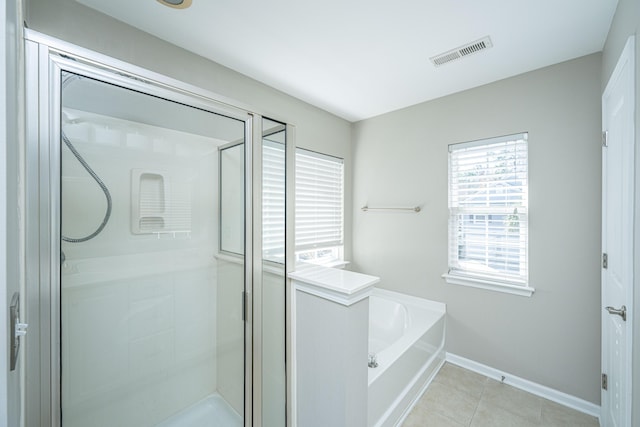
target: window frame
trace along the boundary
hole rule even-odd
[[[447,283],[467,286],[525,296],[531,296],[535,290],[529,283],[529,245],[528,236],[529,232],[528,221],[529,216],[528,199],[528,174],[529,170],[528,153],[528,132],[448,145],[448,196],[449,200],[448,241],[448,272],[442,276]],[[460,247],[459,240],[461,223],[465,222],[464,217],[469,216],[465,229],[484,225],[487,230],[491,227],[492,216],[511,216],[514,209],[518,210],[518,227],[525,226],[524,233],[518,232],[519,269],[517,274],[511,274],[498,270],[492,270],[487,266],[487,272],[482,272],[480,268],[465,268],[464,261],[460,261]],[[524,145],[525,155],[517,158],[521,161],[525,159],[526,170],[517,172],[520,179],[514,178],[512,182],[518,182],[523,192],[513,199],[521,202],[509,203],[508,197],[504,197],[501,204],[499,200],[494,204],[488,201],[482,206],[473,207],[473,203],[464,204],[460,200],[460,195],[471,188],[470,184],[482,184],[482,178],[475,180],[467,180],[465,184],[453,184],[462,176],[457,162],[461,159],[465,152],[474,151],[480,153],[477,162],[470,163],[476,167],[492,163],[490,156],[495,156],[489,147],[495,146],[497,151],[507,148],[515,152]],[[487,253],[484,257],[485,264],[498,259],[496,253],[489,255],[493,241],[486,235],[476,246],[484,247]],[[506,225],[496,230],[507,232]],[[488,199],[491,189],[483,195]],[[488,153],[482,154],[482,148],[487,148]],[[482,216],[486,219],[483,222],[477,219]],[[466,261],[468,267],[473,261]],[[518,164],[517,168],[522,168],[522,164]],[[504,246],[508,248],[509,244],[505,242]]]

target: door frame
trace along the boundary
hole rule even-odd
[[[26,389],[26,420],[29,426],[60,426],[60,316],[59,267],[60,236],[58,224],[60,219],[59,187],[60,123],[60,72],[68,71],[81,74],[241,120],[245,123],[245,276],[245,313],[245,379],[244,426],[259,425],[261,390],[255,386],[254,360],[260,360],[260,347],[254,349],[254,330],[259,328],[260,317],[252,315],[261,300],[255,300],[254,291],[262,274],[261,246],[253,243],[261,236],[259,227],[254,227],[254,215],[261,209],[260,192],[253,187],[261,173],[251,168],[261,157],[261,115],[226,98],[200,88],[27,29],[25,35],[26,92],[25,193],[26,260],[26,312],[30,325],[26,345],[26,368],[29,373]]]
[[[22,171],[21,158],[24,139],[23,125],[24,111],[24,88],[22,40],[23,5],[19,0],[8,0],[0,6],[0,29],[5,37],[0,47],[0,66],[2,78],[0,85],[0,128],[3,134],[1,138],[4,148],[0,154],[0,187],[7,190],[0,193],[0,274],[4,281],[0,288],[0,338],[4,344],[0,360],[1,371],[0,376],[0,425],[23,425],[23,409],[22,396],[24,389],[24,338],[18,338],[19,348],[17,363],[12,371],[10,360],[10,335],[13,329],[10,323],[9,307],[16,292],[20,295],[19,310],[22,315],[20,320],[24,322],[24,294],[22,221],[17,208],[23,202],[19,188]]]
[[[630,36],[627,41],[607,84],[602,96],[602,128],[603,134],[602,177],[603,205],[602,220],[602,253],[607,254],[607,243],[606,223],[607,219],[606,204],[607,162],[606,134],[607,130],[607,120],[604,101],[625,70],[628,74],[628,81],[625,81],[625,92],[628,97],[631,110],[629,119],[632,150],[636,150],[635,136],[635,36]],[[625,160],[631,163],[629,171],[631,175],[622,178],[629,181],[628,195],[631,199],[629,203],[632,210],[630,214],[631,230],[623,230],[622,233],[629,232],[631,251],[628,269],[629,277],[629,283],[624,296],[627,316],[625,326],[626,351],[623,357],[624,368],[628,374],[626,387],[621,398],[625,400],[626,413],[624,415],[624,424],[618,427],[631,426],[633,381],[632,374],[633,361],[632,357],[633,347],[634,299],[634,267],[633,263],[635,250],[634,244],[635,214],[635,181],[634,172],[637,168],[634,152]],[[607,334],[606,322],[611,315],[604,308],[607,304],[607,272],[603,265],[601,286],[602,296],[602,309],[601,314],[602,336],[601,341],[602,371],[603,375],[608,373],[610,364],[607,346],[610,338]],[[602,386],[601,395],[601,423],[606,421],[605,417],[608,411],[607,391]]]

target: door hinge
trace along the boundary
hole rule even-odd
[[[603,253],[602,258],[602,267],[603,269],[607,269],[608,267],[608,255],[607,253]]]
[[[606,148],[607,146],[608,148],[608,131],[603,131],[602,134],[602,146]]]
[[[602,372],[601,381],[601,386],[603,390],[607,390],[608,386],[608,379],[607,374],[603,373]]]

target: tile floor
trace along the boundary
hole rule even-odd
[[[404,427],[523,427],[543,426],[548,427],[599,427],[598,419],[497,381],[449,363],[445,363],[426,391],[402,425]]]

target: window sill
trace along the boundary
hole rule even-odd
[[[306,261],[297,261],[297,264],[305,265],[304,264],[324,266],[325,267],[342,269],[348,265],[351,262],[349,261],[334,259],[327,261],[318,261],[314,260]]]
[[[447,283],[472,287],[523,296],[531,297],[535,290],[533,287],[514,285],[492,281],[451,274],[443,274],[442,276]]]

